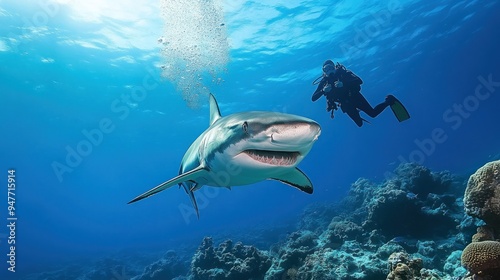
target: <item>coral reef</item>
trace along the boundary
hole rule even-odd
[[[335,247],[335,244],[342,244],[344,240],[360,240],[362,236],[363,231],[362,227],[355,223],[351,221],[343,220],[334,218],[325,232],[325,239],[324,239],[327,243],[333,247]]]
[[[427,238],[437,235],[445,235],[456,223],[457,213],[460,207],[456,202],[454,196],[445,192],[451,191],[452,177],[447,173],[432,173],[425,167],[413,164],[403,164],[397,168],[395,172],[396,176],[373,189],[370,195],[366,197],[362,204],[368,210],[363,227],[369,229],[379,229],[384,236],[404,236],[408,235],[418,238]]]
[[[443,279],[443,272],[426,269],[422,267],[443,267],[459,276],[466,271],[460,266],[459,255],[449,260],[449,255],[465,247],[466,239],[461,231],[466,230],[472,232],[473,223],[463,224],[464,216],[461,199],[457,199],[457,193],[463,192],[465,187],[462,181],[446,172],[435,173],[422,166],[411,164],[402,164],[395,172],[393,177],[380,184],[375,184],[366,179],[358,179],[352,186],[348,196],[339,203],[329,206],[335,210],[326,211],[322,205],[318,212],[310,208],[307,213],[335,213],[326,229],[324,220],[319,222],[306,217],[299,223],[300,227],[309,229],[294,232],[284,245],[280,247],[265,279],[289,279],[288,272],[292,271],[294,279],[383,279],[389,273],[388,279]],[[388,270],[386,259],[393,263]],[[399,255],[390,255],[396,251]]]
[[[267,253],[252,246],[244,245],[238,242],[234,246],[232,241],[228,240],[220,244],[217,248],[213,247],[213,242],[211,237],[205,237],[192,260],[191,267],[192,280],[204,280],[211,279],[215,280],[222,279],[263,279],[264,275],[271,265],[271,260]]]
[[[495,229],[498,232],[500,232],[500,161],[494,161],[486,164],[477,170],[474,174],[470,176],[464,196],[464,203],[465,211],[468,215],[479,218]]]
[[[461,279],[461,277],[467,273],[466,269],[461,266],[461,258],[462,250],[456,250],[449,255],[443,267],[443,272],[448,275],[454,279]]]
[[[395,170],[396,179],[397,184],[401,184],[402,189],[404,189],[417,195],[424,197],[430,193],[441,194],[449,191],[453,180],[452,175],[448,172],[438,172],[436,173],[423,166],[412,163],[402,164]]]
[[[278,249],[277,257],[273,259],[272,265],[266,275],[266,279],[281,279],[290,272],[290,269],[295,270],[303,265],[307,257],[316,250],[318,237],[313,232],[306,230],[302,230],[292,233],[289,237],[285,245]],[[298,276],[298,270],[295,274],[295,276]]]
[[[366,251],[358,242],[348,241],[336,250],[319,245],[314,245],[310,243],[306,246],[294,247],[289,246],[282,248],[279,257],[274,260],[272,266],[267,273],[265,279],[270,280],[293,279],[379,279],[385,276],[386,265],[376,257],[377,253],[372,251]],[[289,278],[291,270],[294,278]],[[295,242],[291,239],[289,245]],[[307,236],[310,233],[302,233]]]
[[[494,241],[480,241],[470,243],[463,251],[461,259],[462,264],[471,274],[476,275],[483,278],[488,277],[492,279],[499,279],[500,275],[500,242]]]
[[[491,227],[484,225],[486,226],[481,226],[477,228],[477,233],[472,236],[472,242],[476,242],[489,240],[493,240],[495,239],[493,230]]]
[[[347,280],[462,280],[469,269],[469,279],[499,279],[498,245],[488,246],[477,244],[499,244],[495,239],[495,229],[490,225],[479,226],[476,219],[466,215],[463,210],[466,200],[462,199],[466,181],[446,172],[433,172],[422,166],[414,164],[401,164],[390,177],[380,184],[361,178],[352,184],[347,196],[339,202],[328,204],[312,205],[305,210],[295,230],[285,226],[278,229],[257,228],[240,234],[222,233],[214,238],[220,244],[215,247],[213,237],[205,237],[188,264],[189,260],[178,256],[175,252],[170,251],[156,261],[141,267],[142,273],[137,268],[127,271],[127,276],[134,275],[133,280],[159,279],[212,280],[241,279],[290,280],[326,279]],[[113,279],[108,267],[116,269],[124,267],[122,263],[108,263],[105,268],[98,266],[79,274],[72,274],[73,278],[83,275],[88,279]],[[260,248],[269,248],[269,252],[226,239],[230,236],[249,244],[259,244]],[[475,241],[462,252],[471,238]],[[271,245],[270,240],[280,240]]]
[[[496,239],[500,232],[500,161],[494,161],[486,164],[480,168],[473,174],[469,178],[463,199],[465,212],[472,217],[483,220],[486,224],[478,227],[477,232],[472,237],[472,242],[463,250],[461,258],[461,263],[469,272],[471,279],[500,279],[500,243]]]

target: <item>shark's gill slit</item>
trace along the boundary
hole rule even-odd
[[[273,165],[281,165],[286,166],[295,164],[300,153],[298,152],[273,151],[262,150],[247,150],[243,152],[253,159],[260,162]]]

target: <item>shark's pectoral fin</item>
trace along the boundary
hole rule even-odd
[[[144,193],[138,196],[129,202],[127,203],[129,204],[143,199],[153,195],[166,189],[177,184],[190,180],[195,181],[199,177],[203,175],[207,171],[202,165],[192,170],[181,174],[163,183]]]
[[[313,194],[313,188],[312,184],[310,180],[300,169],[296,168],[295,168],[286,173],[282,174],[279,176],[271,178],[270,179],[276,180],[294,187],[300,190],[309,194]]]
[[[203,186],[197,183],[195,181],[194,184],[192,188],[190,190],[184,183],[183,185],[186,192],[190,198],[197,215],[198,220],[199,218],[199,212],[198,207],[195,196],[194,197],[194,192],[202,187]]]

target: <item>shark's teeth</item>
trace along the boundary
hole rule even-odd
[[[297,152],[290,152],[276,151],[254,150],[247,150],[243,152],[245,153],[253,159],[260,162],[272,165],[283,166],[288,166],[293,165],[297,162],[297,158],[300,154]]]

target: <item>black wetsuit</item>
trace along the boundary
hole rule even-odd
[[[317,90],[313,93],[312,98],[313,102],[319,99],[322,95],[325,95],[327,99],[327,109],[328,111],[336,109],[336,105],[335,102],[340,103],[340,107],[343,112],[348,114],[351,119],[360,127],[363,125],[363,120],[360,115],[359,110],[363,111],[368,115],[373,118],[380,114],[382,111],[390,105],[386,100],[373,108],[360,92],[361,88],[362,80],[350,71],[343,68],[337,68],[335,74],[323,77],[318,86]],[[335,81],[341,81],[344,85],[338,89],[334,85]],[[331,84],[331,90],[328,92],[324,92],[323,89],[327,84]]]

